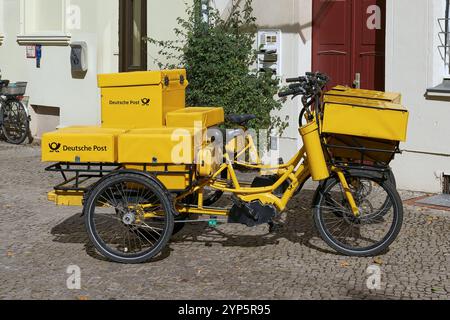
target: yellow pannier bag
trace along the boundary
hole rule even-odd
[[[329,134],[338,134],[395,141],[406,141],[409,115],[408,111],[403,105],[378,100],[374,100],[350,97],[344,97],[326,96],[324,99],[325,105],[322,132]]]
[[[98,85],[101,90],[102,122],[102,127],[135,129],[144,128],[160,128],[166,125],[166,113],[185,108],[185,90],[188,84],[185,70],[181,70],[151,71],[107,74],[98,75]]]

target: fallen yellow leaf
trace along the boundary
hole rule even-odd
[[[379,257],[376,257],[374,260],[375,265],[376,264],[381,265],[383,264],[383,260]]]

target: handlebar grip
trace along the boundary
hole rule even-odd
[[[286,81],[288,83],[301,82],[305,82],[306,80],[306,78],[304,77],[298,77],[296,78],[287,78]]]
[[[289,96],[295,94],[296,91],[291,89],[292,90],[288,90],[283,92],[278,93],[278,96],[281,98]]]

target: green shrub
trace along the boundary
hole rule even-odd
[[[225,21],[216,9],[208,8],[208,19],[204,19],[201,0],[195,0],[192,5],[186,4],[187,10],[187,19],[177,18],[178,27],[174,30],[178,40],[174,41],[160,41],[153,39],[147,39],[152,44],[158,46],[158,56],[155,61],[161,69],[183,68],[187,70],[189,85],[187,91],[187,106],[220,106],[224,108],[226,114],[255,114],[259,118],[251,123],[253,129],[276,129],[278,133],[282,133],[287,126],[287,119],[282,119],[273,112],[282,109],[281,101],[274,98],[279,89],[279,80],[265,73],[258,73],[254,68],[257,57],[257,53],[254,46],[257,29],[256,19],[253,15],[252,0],[247,0],[239,7],[234,0],[230,15]],[[176,63],[161,63],[162,59]]]

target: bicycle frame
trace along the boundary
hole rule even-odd
[[[252,187],[240,182],[237,176],[235,167],[227,153],[225,156],[225,161],[214,175],[201,181],[194,187],[176,198],[176,203],[177,211],[181,214],[193,214],[215,216],[229,216],[229,210],[204,206],[203,199],[203,194],[206,187],[216,190],[233,194],[239,200],[243,202],[248,203],[255,201],[259,201],[264,205],[270,205],[275,207],[280,212],[284,211],[300,186],[302,186],[311,176],[311,172],[305,147],[302,147],[288,163],[275,166],[265,165],[257,165],[252,167],[265,170],[276,170],[279,178],[272,186],[264,187]],[[346,196],[354,215],[359,216],[359,210],[353,197],[348,183],[342,170],[336,167],[330,166],[328,171],[336,173],[340,181]],[[198,194],[197,205],[181,205],[179,201],[193,194]],[[281,197],[275,195],[276,190],[286,182],[290,184]],[[220,179],[221,174],[226,171],[233,185],[229,186],[227,182]]]
[[[234,161],[231,161],[229,155],[225,153],[225,161],[214,175],[204,180],[187,192],[176,198],[177,202],[188,196],[194,194],[199,194],[196,206],[187,206],[177,205],[178,212],[182,214],[194,214],[216,216],[229,216],[229,210],[209,207],[205,207],[203,201],[204,188],[208,187],[214,190],[230,193],[240,201],[246,203],[250,203],[254,201],[259,201],[264,205],[274,206],[280,212],[284,211],[300,186],[310,179],[312,175],[311,168],[308,162],[308,155],[304,145],[286,164],[272,166],[263,164],[259,156],[257,148],[251,135],[245,135],[246,146],[236,154]],[[240,182],[236,173],[235,165],[250,169],[273,171],[277,171],[278,180],[272,186],[264,187],[251,187]],[[335,173],[339,180],[344,191],[345,196],[355,217],[359,217],[359,210],[343,171],[339,168],[327,164],[329,173]],[[307,110],[308,116],[303,112],[300,114],[299,129],[300,134],[303,138],[305,135],[302,129],[314,124],[320,127],[320,117],[316,115],[319,110],[316,104],[316,109],[312,114]],[[257,160],[257,164],[242,163],[238,159],[248,151],[253,153],[253,159]],[[321,94],[312,97],[311,103],[307,103],[306,98],[303,102],[305,109],[310,107],[316,103],[321,104]],[[275,195],[276,190],[288,181],[289,184],[281,197]],[[322,153],[320,156],[326,157],[323,147],[324,142],[320,136],[321,148],[313,149],[314,153]],[[228,143],[226,149],[232,151],[237,145],[237,138],[234,139]],[[223,172],[227,172],[227,177],[232,183],[232,187],[229,186],[227,181],[219,180]],[[301,121],[303,117],[307,120],[307,124],[303,126]],[[315,159],[315,154],[310,156]]]

